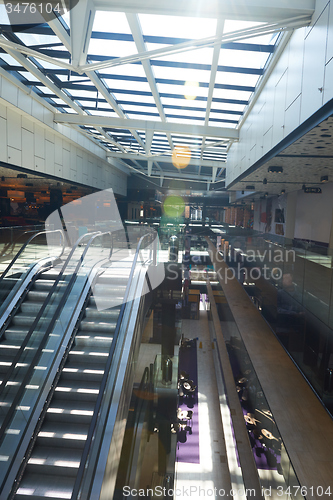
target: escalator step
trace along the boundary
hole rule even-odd
[[[98,333],[114,333],[116,326],[117,322],[106,322],[90,321],[86,319],[83,319],[80,324],[79,330],[82,331],[86,331]]]
[[[119,314],[120,310],[120,306],[112,309],[108,309],[99,311],[96,307],[87,307],[85,311],[85,317],[90,320],[103,321],[107,322],[110,321],[117,321]]]
[[[68,423],[85,424],[89,425],[93,414],[94,409],[95,401],[84,401],[80,400],[76,401],[69,400],[54,400],[48,409],[46,414],[45,421],[50,422]]]
[[[89,349],[85,349],[80,346],[74,346],[72,350],[71,350],[69,354],[68,361],[71,365],[73,361],[77,365],[83,365],[86,367],[90,367],[92,363],[96,365],[100,364],[104,365],[108,356],[108,353],[104,352],[99,348],[90,347]]]
[[[33,286],[33,290],[36,291],[42,291],[49,292],[52,287],[53,286],[55,281],[43,279],[44,280],[36,280]],[[68,284],[64,282],[60,282],[57,284],[57,288],[62,287],[60,288],[65,288],[67,285]]]
[[[55,447],[60,448],[70,448],[83,449],[86,440],[89,427],[88,425],[79,424],[52,422],[54,421],[49,422],[45,420],[37,437],[37,442],[38,446],[45,446],[51,448]]]
[[[89,300],[89,306],[92,307],[97,308],[97,307],[102,310],[107,310],[112,309],[116,307],[120,307],[122,305],[123,301],[123,296],[101,297],[97,297],[97,301],[93,295],[92,295]]]
[[[62,477],[59,473],[59,477],[54,475],[45,475],[41,476],[40,474],[26,473],[15,497],[15,500],[22,499],[39,500],[47,498],[49,500],[70,499],[75,480],[73,477]]]
[[[102,331],[99,336],[95,336],[95,332],[85,332],[85,335],[81,335],[80,332],[76,335],[75,340],[77,346],[86,347],[97,346],[102,349],[104,349],[108,352],[112,343],[113,338],[112,334],[105,333]],[[91,335],[88,334],[91,333]]]
[[[60,377],[64,380],[78,380],[83,381],[89,379],[97,382],[101,381],[102,377],[103,377],[104,371],[98,364],[96,368],[92,363],[89,367],[82,367],[82,365],[76,366],[73,362],[70,366],[66,365],[63,369]]]
[[[18,313],[12,319],[11,324],[17,326],[25,326],[27,330],[30,326],[31,326],[35,319],[35,316],[31,315],[25,315]]]

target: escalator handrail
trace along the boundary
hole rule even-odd
[[[7,382],[12,374],[16,364],[19,360],[22,353],[30,339],[41,317],[49,303],[52,295],[59,283],[72,257],[78,246],[79,246],[83,239],[87,237],[87,233],[79,238],[72,249],[65,262],[49,293],[47,297],[35,318],[33,323],[29,329],[25,338],[15,356],[12,362],[11,367],[7,370],[5,375],[4,375],[0,384],[0,397],[5,387]],[[0,444],[2,439],[1,428],[0,430]]]
[[[0,387],[0,394],[2,393],[12,373],[19,358],[32,335],[45,309],[49,303],[52,295],[70,261],[72,255],[83,239],[89,235],[91,236],[79,260],[63,295],[51,320],[31,362],[25,377],[27,379],[33,371],[34,367],[38,360],[41,352],[44,348],[49,335],[52,330],[57,319],[70,293],[80,267],[91,245],[95,238],[103,236],[107,234],[111,235],[110,231],[103,233],[99,232],[82,235],[78,240],[74,246],[45,301],[34,322],[30,328],[26,338],[22,344],[12,363],[11,367],[3,378]],[[17,404],[24,392],[25,386],[22,383],[13,400],[0,429],[0,445],[5,434],[6,428],[8,424],[11,420],[15,412]]]
[[[62,248],[60,255],[57,257],[59,258],[61,257],[64,251],[64,244],[65,240],[63,230],[59,229],[55,230],[49,230],[41,231],[33,235],[29,239],[21,248],[7,267],[4,271],[0,278],[0,287],[2,282],[6,275],[13,266],[20,256],[25,250],[28,245],[30,244],[33,239],[43,234],[60,233],[63,241]]]
[[[140,422],[141,413],[143,408],[147,411],[147,406],[150,402],[149,398],[142,397],[143,390],[144,391],[149,393],[151,389],[150,384],[150,371],[148,367],[145,368],[138,390],[138,394],[139,396],[136,400],[134,408],[134,413],[135,419],[133,423],[133,437],[130,450],[128,456],[129,456],[127,472],[129,478],[132,469],[135,447],[138,429]],[[148,382],[148,386],[149,390],[147,391],[146,390]]]
[[[40,230],[36,229],[33,229],[35,230],[29,230],[25,231],[17,236],[14,240],[7,244],[8,245],[6,249],[5,247],[0,253],[0,258],[7,254],[4,253],[7,252],[8,248],[12,247],[11,249],[11,253],[18,241],[21,237],[30,233],[35,233]]]
[[[78,271],[89,249],[95,238],[107,235],[112,235],[111,231],[103,232],[88,233],[84,234],[78,239],[71,252],[70,255],[72,255],[78,246],[85,237],[93,235],[89,240],[79,260],[64,294],[42,339],[39,346],[26,374],[26,379],[33,372],[34,367],[51,331],[58,318],[59,313],[62,309],[70,293]],[[3,439],[7,425],[11,420],[15,412],[19,400],[24,392],[25,386],[21,384],[20,388],[14,399],[1,427],[0,432],[0,444]],[[24,432],[22,432],[20,441],[16,447],[16,450],[12,458],[11,463],[14,461],[24,436]],[[0,487],[0,491],[5,486],[10,469],[9,468]],[[65,268],[71,259],[68,257],[62,269],[60,274],[63,274]],[[45,302],[49,302],[52,293],[50,292]],[[27,421],[27,423],[31,421],[33,413],[32,414]],[[96,263],[89,272],[90,273],[96,264]],[[57,282],[61,279],[58,277]]]
[[[109,373],[120,330],[120,328],[124,314],[125,309],[132,285],[135,270],[142,243],[145,238],[154,234],[153,232],[149,232],[141,237],[137,245],[136,251],[131,268],[127,285],[123,301],[118,318],[113,339],[104,372],[94,409],[93,415],[90,424],[78,471],[72,493],[71,500],[77,500],[81,486],[86,465],[97,423],[102,401],[108,378]]]

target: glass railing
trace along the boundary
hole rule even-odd
[[[29,272],[35,267],[37,261],[45,264],[49,261],[54,261],[60,258],[63,254],[65,241],[63,233],[60,229],[53,231],[45,231],[39,232],[30,236],[27,242],[22,245],[13,259],[8,264],[0,277],[0,317],[3,319],[4,312],[10,305],[15,295],[29,276]]]
[[[41,224],[39,225],[15,226],[11,227],[0,227],[0,266],[9,261],[17,252],[20,248],[33,234],[41,231],[44,229],[44,225]]]
[[[11,469],[12,464],[23,458],[27,445],[49,392],[61,360],[71,337],[76,318],[81,310],[80,301],[84,300],[86,295],[85,291],[90,287],[89,278],[95,267],[108,262],[111,256],[111,233],[104,233],[86,234],[81,237],[73,248],[60,271],[59,275],[28,332],[24,334],[24,338],[0,385],[0,416],[2,425],[0,431],[0,455],[2,459],[2,465],[0,469],[0,491],[4,484]]]
[[[93,483],[104,479],[95,472],[99,466],[98,462],[105,459],[111,446],[111,441],[119,456],[114,460],[116,464],[120,458],[123,424],[119,422],[119,411],[125,411],[124,418],[128,414],[124,404],[119,408],[122,393],[128,377],[128,367],[133,361],[133,346],[136,320],[142,295],[148,292],[148,284],[146,278],[147,265],[154,263],[158,264],[156,258],[158,240],[156,232],[150,231],[139,239],[132,262],[127,286],[123,302],[120,311],[114,335],[94,411],[73,492],[72,499],[80,498],[81,500],[90,498],[91,490],[97,488],[100,492],[101,483],[96,487]],[[114,488],[116,476],[113,472],[107,480],[110,491]],[[105,470],[106,462],[103,466]],[[113,432],[117,430],[121,432]]]
[[[304,499],[298,479],[274,417],[256,373],[228,304],[224,303],[220,319],[225,337],[225,341],[238,395],[244,418],[244,424],[247,430],[262,491],[269,491],[269,496],[280,496],[281,492],[290,491],[291,498],[300,500]],[[216,338],[221,332],[216,332],[213,320],[210,324],[215,341],[216,355],[219,356],[219,348]],[[221,371],[222,379],[224,379],[222,363],[216,362]],[[237,446],[237,439],[232,432],[234,442],[233,446]]]
[[[229,242],[228,263],[235,270],[235,276],[245,287],[283,345],[324,403],[328,410],[333,414],[333,286],[332,251],[326,247],[290,239],[266,233],[250,232],[237,228],[227,228],[225,239]]]

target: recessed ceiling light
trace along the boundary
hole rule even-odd
[[[283,171],[283,167],[281,166],[272,166],[268,167],[268,172],[273,173],[282,173]]]

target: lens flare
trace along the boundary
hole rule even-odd
[[[167,216],[175,218],[180,217],[181,217],[184,212],[185,208],[185,203],[182,197],[180,196],[174,195],[166,196],[163,206],[164,211]]]
[[[191,150],[186,146],[176,146],[173,151],[172,156],[172,162],[175,167],[179,169],[183,169],[187,167],[190,161],[191,157]]]
[[[195,100],[198,95],[198,93],[199,83],[194,81],[186,81],[184,85],[184,97],[189,100]]]

